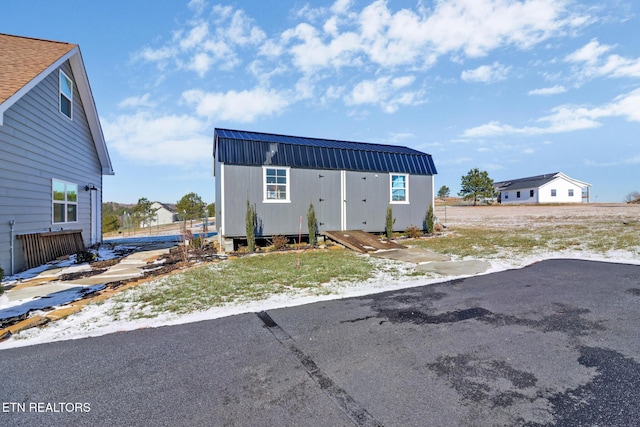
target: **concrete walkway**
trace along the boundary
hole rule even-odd
[[[3,309],[19,309],[21,305],[27,305],[35,299],[49,299],[53,301],[57,301],[56,295],[77,289],[78,300],[73,300],[72,291],[68,305],[64,305],[59,308],[54,308],[42,315],[31,315],[20,321],[10,326],[0,329],[0,340],[6,339],[12,335],[24,330],[66,317],[81,310],[87,303],[106,300],[122,290],[138,284],[137,281],[130,282],[116,289],[106,288],[87,297],[83,296],[82,289],[88,289],[97,285],[106,285],[113,282],[127,280],[143,276],[144,268],[161,256],[169,252],[170,248],[152,250],[136,252],[124,258],[116,264],[108,268],[105,272],[92,276],[62,281],[56,280],[63,274],[74,273],[91,270],[90,266],[84,269],[73,266],[49,269],[42,272],[35,277],[20,283],[5,291],[1,298],[5,303]]]
[[[487,271],[491,266],[490,262],[484,261],[472,260],[452,261],[450,257],[433,252],[427,249],[415,247],[411,247],[404,249],[397,249],[370,253],[370,255],[379,258],[395,260],[412,263],[416,264],[415,271],[422,272],[430,272],[446,276],[465,276],[479,274]]]

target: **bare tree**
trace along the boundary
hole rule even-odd
[[[634,191],[630,193],[625,197],[624,202],[630,204],[640,204],[640,192],[636,191]]]

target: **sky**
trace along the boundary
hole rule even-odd
[[[215,127],[301,136],[408,146],[432,155],[436,166],[435,189],[446,186],[456,195],[463,175],[475,168],[487,171],[494,182],[557,172],[591,184],[591,202],[621,202],[631,192],[640,190],[640,3],[636,0],[573,1],[569,0],[378,0],[296,1],[120,0],[98,1],[74,0],[0,0],[0,32],[74,43],[80,47],[115,173],[103,179],[103,201],[134,203],[141,197],[171,204],[193,191],[209,204],[215,200],[215,184],[212,168],[213,131]]]

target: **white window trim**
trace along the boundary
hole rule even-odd
[[[59,69],[59,78],[58,82],[59,86],[59,94],[58,98],[59,108],[59,112],[65,117],[70,120],[73,120],[73,95],[74,89],[73,87],[74,83],[72,79],[63,71]],[[70,116],[67,116],[63,111],[62,113],[61,97],[66,95],[62,93],[61,80],[60,82],[62,76],[69,80],[70,84],[71,93],[70,106]]]
[[[389,196],[390,204],[410,204],[409,191],[409,179],[410,175],[402,173],[389,173]],[[405,190],[405,201],[393,201],[393,176],[404,176],[406,185]]]
[[[263,203],[291,203],[290,182],[291,177],[290,174],[290,167],[274,166],[263,166],[263,178],[262,182],[263,194]],[[267,169],[278,169],[286,171],[286,184],[285,182],[286,199],[267,199],[267,186],[266,173]]]
[[[51,181],[51,220],[52,224],[62,224],[77,223],[79,214],[79,188],[78,184],[65,181],[60,179],[52,178]],[[55,182],[61,183],[65,185],[65,198],[64,202],[60,201],[55,201],[53,198],[53,191]],[[61,222],[56,222],[55,219],[54,204],[64,204],[65,207],[64,212],[65,217],[65,221]],[[76,187],[76,196],[77,198],[75,202],[70,202],[66,200],[67,189],[66,191],[67,185],[71,185]],[[68,221],[67,214],[67,206],[71,204],[76,206],[76,221]]]

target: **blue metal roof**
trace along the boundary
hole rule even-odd
[[[408,173],[420,175],[432,175],[437,173],[431,155],[406,147],[400,146],[300,137],[215,128],[214,133],[214,155],[217,161],[227,164],[260,166],[264,165],[287,166],[297,168],[326,169],[378,172],[389,172]]]

